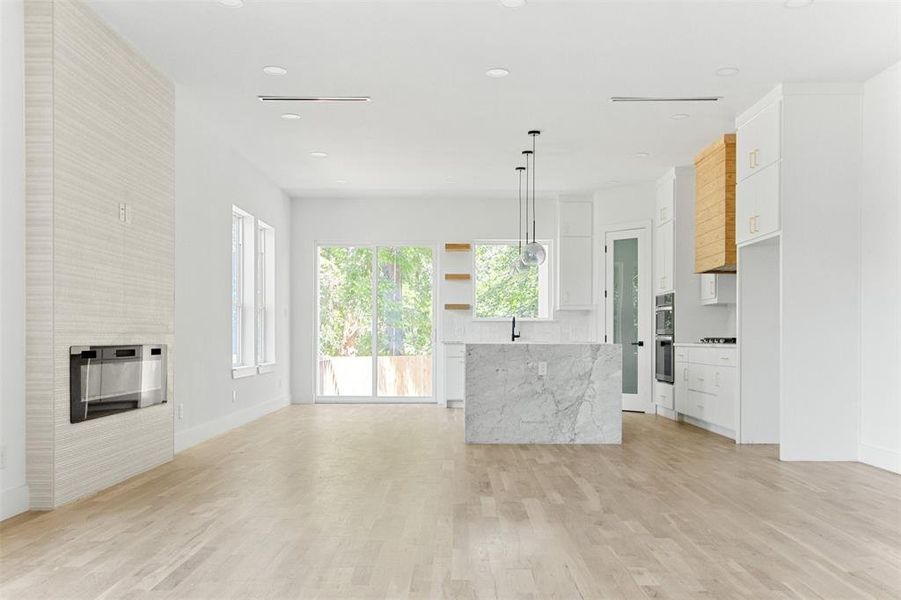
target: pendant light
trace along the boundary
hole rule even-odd
[[[526,177],[527,181],[526,190],[526,206],[527,210],[526,227],[526,245],[522,248],[521,255],[522,262],[528,266],[537,266],[541,265],[545,262],[547,255],[545,248],[536,240],[536,192],[535,188],[536,156],[536,138],[541,132],[537,130],[532,130],[527,133],[532,137],[532,150],[522,152],[527,155],[527,162]],[[532,164],[531,168],[532,184],[532,239],[529,243],[528,230],[528,176],[529,172],[528,165],[528,157],[531,156]]]
[[[526,168],[522,166],[515,167],[516,172],[517,170],[519,181],[518,206],[518,250],[517,254],[511,263],[511,274],[516,274],[526,271],[530,268],[522,262],[523,234],[523,196],[522,192],[523,180],[523,173]]]

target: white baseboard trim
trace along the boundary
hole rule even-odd
[[[3,491],[0,497],[0,522],[29,510],[29,486],[26,484],[18,487]]]
[[[859,461],[866,464],[882,469],[901,474],[901,452],[876,446],[861,443],[859,446]]]
[[[290,404],[290,398],[287,396],[260,403],[225,415],[221,417],[183,431],[175,433],[175,452],[177,453],[250,422]]]
[[[671,420],[678,421],[678,415],[675,411],[659,405],[655,405],[656,413],[659,417],[660,416],[667,418]]]
[[[684,414],[679,414],[681,420],[687,423],[733,440],[736,438],[734,431],[709,422],[704,421]]]

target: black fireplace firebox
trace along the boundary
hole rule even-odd
[[[124,345],[120,346],[74,346],[70,348],[70,423],[76,423],[167,402],[166,345]]]

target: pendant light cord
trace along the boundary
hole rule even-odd
[[[526,150],[521,153],[526,157],[525,176],[526,184],[525,205],[526,209],[525,224],[525,242],[527,246],[529,243],[529,177],[530,170],[529,161],[533,151]],[[533,162],[534,164],[534,157],[532,157]]]
[[[518,208],[519,213],[518,220],[518,242],[520,253],[522,249],[523,228],[522,211],[522,177],[523,171],[521,167],[517,167],[517,171],[519,176],[519,185]]]
[[[532,139],[532,204],[533,202],[532,211],[532,215],[533,219],[532,224],[532,234],[533,242],[536,242],[536,215],[537,211],[536,207],[535,194],[536,190],[535,185],[536,159],[536,138],[539,133],[535,132],[531,133]]]

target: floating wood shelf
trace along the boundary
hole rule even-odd
[[[445,251],[450,252],[466,252],[471,251],[471,244],[467,243],[445,243]]]
[[[462,281],[467,280],[471,280],[471,275],[467,273],[447,273],[443,276],[445,280],[457,280]]]
[[[468,304],[445,304],[444,306],[445,310],[470,310],[472,305]]]

